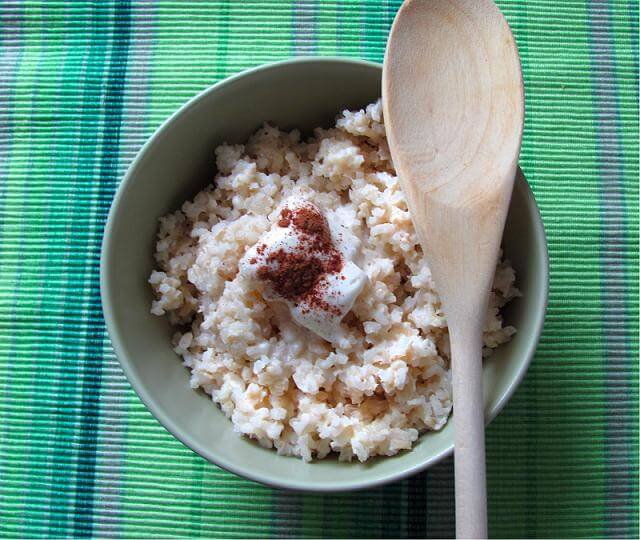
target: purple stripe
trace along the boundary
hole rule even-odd
[[[0,49],[2,53],[0,57],[0,230],[3,226],[2,210],[7,187],[6,179],[11,145],[10,143],[14,127],[11,104],[15,88],[15,81],[23,52],[22,41],[22,29],[20,11],[16,4],[3,6],[0,16]]]
[[[602,250],[601,254],[603,322],[605,353],[604,378],[608,412],[608,421],[605,442],[605,456],[608,470],[605,479],[605,533],[609,536],[626,536],[634,526],[636,509],[631,509],[637,474],[634,470],[633,445],[619,440],[619,436],[633,433],[635,428],[634,415],[629,405],[633,376],[633,361],[629,345],[630,336],[627,275],[625,275],[626,253],[625,239],[626,221],[622,149],[620,136],[619,91],[616,82],[611,7],[607,0],[591,0],[588,5],[590,28],[590,44],[596,125],[598,167],[601,181],[600,208],[602,227]]]
[[[637,98],[639,71],[639,59],[638,55],[639,51],[638,36],[638,23],[639,17],[638,0],[631,0],[628,4],[628,20],[629,20],[631,43],[631,53],[633,60],[635,82],[636,96]]]
[[[293,10],[293,54],[297,56],[313,55],[317,53],[317,20],[318,8],[315,0],[299,0],[294,3]]]

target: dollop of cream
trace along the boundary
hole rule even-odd
[[[338,342],[345,334],[340,322],[351,309],[366,282],[366,274],[355,264],[354,259],[359,251],[361,241],[344,225],[339,210],[325,215],[317,206],[301,197],[295,196],[284,201],[278,210],[272,228],[264,234],[255,245],[248,249],[240,263],[239,272],[254,283],[266,300],[283,302],[287,305],[294,321],[301,326],[308,329],[327,341]]]

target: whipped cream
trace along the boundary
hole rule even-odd
[[[269,301],[281,301],[287,305],[294,321],[330,342],[339,341],[344,334],[340,322],[350,310],[366,282],[366,275],[353,261],[359,249],[359,240],[341,222],[340,216],[335,212],[331,213],[329,220],[316,205],[298,196],[287,199],[281,206],[273,226],[245,254],[240,263],[240,273],[259,285],[264,298]]]

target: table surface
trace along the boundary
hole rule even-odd
[[[299,55],[335,55],[381,61],[388,31],[399,1],[265,1],[170,2],[166,1],[24,2],[5,0],[0,7],[0,535],[12,537],[40,536],[375,537],[447,537],[453,533],[452,464],[449,460],[414,478],[379,489],[340,495],[301,495],[268,488],[246,481],[205,462],[168,434],[143,406],[122,374],[105,331],[99,296],[99,253],[103,227],[114,191],[137,150],[164,118],[200,90],[229,75],[258,64]],[[527,110],[521,164],[536,195],[547,231],[551,261],[551,285],[547,321],[537,354],[525,382],[487,433],[490,532],[498,537],[638,537],[638,0],[620,1],[499,0],[520,46],[526,90]]]

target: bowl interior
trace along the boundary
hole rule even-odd
[[[341,109],[362,107],[380,97],[381,66],[357,61],[309,59],[282,63],[246,72],[209,89],[178,110],[150,139],[131,166],[114,200],[105,234],[101,281],[105,317],[114,348],[134,389],[159,421],[184,443],[204,457],[236,473],[271,485],[308,490],[335,490],[365,487],[404,477],[428,466],[450,452],[454,443],[451,422],[440,432],[423,435],[413,450],[391,458],[375,459],[365,463],[342,463],[330,459],[310,464],[267,450],[233,432],[232,425],[204,393],[191,390],[188,372],[170,347],[172,329],[166,320],[149,314],[152,295],[147,279],[153,267],[153,254],[158,217],[174,210],[212,180],[214,172],[213,150],[220,142],[244,142],[265,120],[284,129],[300,128],[307,132],[317,126],[330,126]],[[507,322],[519,328],[512,342],[500,348],[484,365],[486,417],[494,417],[520,382],[535,348],[544,317],[547,289],[547,262],[544,235],[535,202],[523,176],[519,172],[503,243],[506,257],[510,259],[517,272],[517,284],[524,294],[510,305],[506,313]]]

